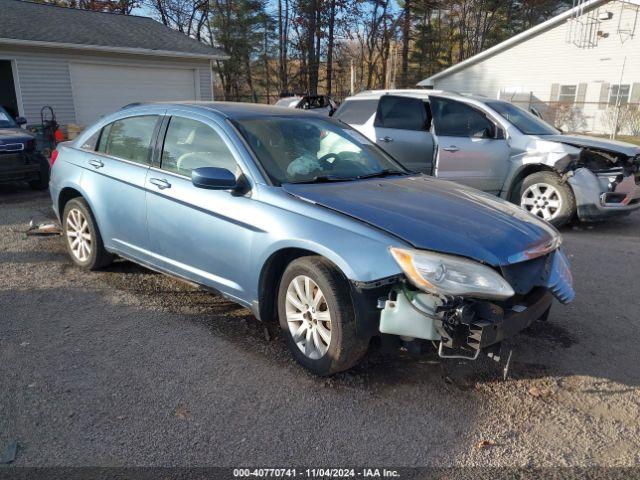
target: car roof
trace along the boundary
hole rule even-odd
[[[123,109],[131,107],[141,107],[147,105],[173,107],[179,106],[188,107],[193,110],[208,111],[216,113],[228,119],[237,120],[268,116],[293,117],[319,118],[317,114],[307,111],[271,105],[249,103],[235,102],[216,102],[162,102],[136,103],[123,107]]]
[[[439,90],[429,89],[390,89],[386,90],[371,90],[362,92],[350,97],[346,98],[345,101],[358,100],[378,99],[385,95],[395,95],[426,99],[430,96],[435,96],[461,100],[466,100],[470,99],[482,102],[488,100],[488,98],[480,95]]]

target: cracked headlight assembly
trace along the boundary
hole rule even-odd
[[[506,299],[516,294],[508,282],[500,275],[490,268],[477,262],[454,256],[426,251],[391,247],[390,252],[411,283],[418,288],[424,291],[441,295],[464,296],[486,299]]]

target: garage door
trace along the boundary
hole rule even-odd
[[[71,63],[70,70],[77,124],[87,126],[105,115],[117,110],[123,106],[134,102],[196,100],[195,73],[194,69],[157,68]]]

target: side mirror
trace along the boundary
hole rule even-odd
[[[214,167],[201,167],[193,170],[191,176],[193,185],[199,188],[214,190],[234,190],[238,188],[238,181],[233,173],[227,169]]]
[[[20,126],[24,125],[28,122],[27,121],[24,117],[20,116],[19,116],[15,118],[16,123]]]

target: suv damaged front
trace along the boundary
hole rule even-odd
[[[564,134],[541,119],[505,101],[491,100],[483,103],[508,122],[506,126],[509,139],[511,168],[506,180],[503,196],[509,200],[522,178],[520,174],[535,171],[540,168],[556,172],[562,180],[570,185],[575,198],[577,214],[580,220],[593,221],[626,214],[640,207],[640,147],[628,143],[582,135],[572,135]]]
[[[578,136],[558,135],[544,140],[557,142],[567,150],[567,155],[553,165],[554,169],[570,184],[575,195],[578,216],[582,220],[593,221],[614,216],[627,214],[640,207],[640,148],[626,143],[595,139],[587,136]]]

